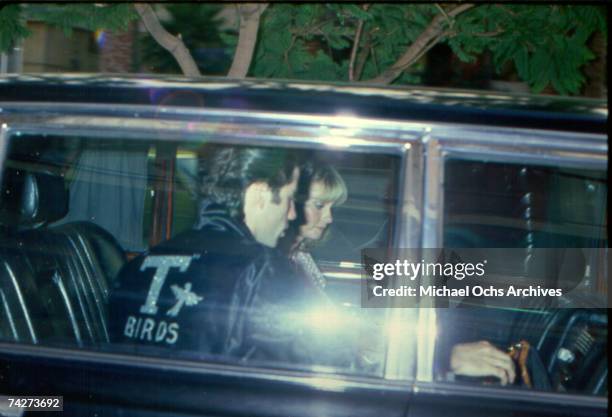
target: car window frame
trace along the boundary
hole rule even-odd
[[[432,126],[426,141],[427,146],[425,160],[425,186],[428,191],[424,203],[423,237],[422,248],[441,248],[444,229],[444,192],[443,183],[445,162],[450,158],[456,157],[478,161],[513,163],[570,168],[608,169],[607,158],[608,147],[606,134],[600,134],[532,129],[498,128],[441,124]],[[448,395],[467,394],[478,396],[479,387],[470,387],[434,380],[434,357],[436,337],[429,337],[421,339],[417,351],[430,352],[423,357],[418,357],[417,366],[424,370],[417,369],[417,384],[423,392],[435,392],[441,390]],[[534,403],[547,402],[560,404],[569,402],[577,406],[594,407],[598,409],[607,408],[608,398],[554,392],[548,393],[536,392],[529,396]],[[486,389],[491,391],[491,395],[504,399],[524,400],[525,392],[519,390],[493,387]],[[427,317],[427,328],[435,328],[436,322],[435,309],[425,308]],[[433,298],[428,302],[433,306]]]
[[[64,135],[101,138],[130,138],[134,140],[147,140],[164,135],[183,134],[182,140],[200,141],[203,134],[213,136],[215,140],[230,144],[245,144],[272,145],[281,143],[289,148],[307,145],[309,149],[348,150],[365,153],[374,151],[400,156],[400,171],[397,178],[399,194],[390,246],[419,243],[414,232],[408,239],[405,235],[406,226],[419,231],[419,213],[406,221],[404,202],[410,201],[412,211],[420,211],[419,201],[422,190],[409,184],[421,184],[419,165],[421,160],[420,143],[425,128],[423,124],[364,119],[350,116],[323,116],[208,110],[189,108],[156,108],[140,105],[118,105],[113,107],[93,104],[76,106],[68,103],[0,103],[3,110],[3,123],[0,129],[0,174],[3,169],[9,138],[13,135]],[[382,377],[371,377],[376,382],[411,380],[414,369],[413,339],[403,332],[390,332],[395,338],[388,338],[385,364]],[[389,309],[390,320],[403,326],[414,321],[414,314],[402,309]],[[58,359],[84,351],[77,348],[58,348],[34,345],[32,349],[43,348],[56,353]],[[22,345],[1,342],[0,350],[8,353],[18,351]],[[275,137],[272,133],[278,130],[279,124],[287,124],[289,132],[282,132]],[[204,369],[208,365],[216,367],[225,365],[212,362],[202,362],[197,365]],[[327,378],[333,375],[309,370],[307,374]],[[235,127],[231,133],[220,134],[219,127]],[[99,352],[86,350],[86,357],[93,360]],[[251,367],[254,372],[268,373],[268,368]],[[238,136],[249,130],[248,140]],[[141,359],[130,357],[130,364]],[[352,375],[342,374],[344,380]],[[332,144],[324,142],[333,138]],[[252,135],[259,130],[261,135]],[[411,182],[405,182],[406,176]]]

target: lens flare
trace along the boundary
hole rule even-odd
[[[101,48],[105,46],[107,38],[106,32],[102,29],[97,29],[94,33],[94,37],[98,46]]]

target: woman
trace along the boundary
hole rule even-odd
[[[347,188],[344,181],[336,169],[329,165],[321,162],[311,162],[302,168],[298,190],[297,219],[290,227],[286,235],[283,245],[297,273],[305,279],[311,285],[324,292],[327,283],[325,278],[308,251],[317,243],[325,240],[329,227],[333,221],[333,208],[344,203],[347,198]]]
[[[359,335],[354,326],[346,326],[346,320],[356,321],[356,318],[339,309],[326,293],[327,282],[325,277],[311,256],[310,251],[315,245],[325,241],[329,232],[329,227],[333,221],[333,209],[347,200],[347,186],[337,170],[328,164],[318,161],[310,161],[301,167],[296,199],[296,220],[291,223],[280,245],[279,269],[284,277],[283,282],[292,290],[287,290],[294,298],[284,296],[284,300],[291,299],[288,310],[300,312],[299,318],[292,321],[288,327],[294,328],[299,335],[294,346],[312,360],[313,364],[345,368],[349,367],[371,372],[378,364],[372,365],[366,362],[363,345],[357,339]],[[280,317],[281,312],[275,316]]]

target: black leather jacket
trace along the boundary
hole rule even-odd
[[[112,341],[136,346],[148,346],[176,350],[198,356],[219,355],[242,357],[248,355],[248,349],[244,344],[245,314],[253,303],[264,277],[273,274],[271,261],[272,250],[256,242],[244,224],[229,217],[222,209],[214,207],[203,213],[199,228],[185,232],[157,246],[126,264],[120,272],[110,296],[109,312]]]
[[[337,356],[339,349],[332,349],[333,341],[314,339],[303,318],[318,305],[326,302],[317,292],[308,287],[292,273],[285,255],[257,243],[244,224],[231,218],[220,208],[211,207],[202,212],[197,229],[188,231],[155,247],[126,264],[120,272],[110,296],[109,321],[112,342],[121,344],[125,349],[134,353],[146,353],[203,359],[258,360],[307,364],[318,363],[338,366],[349,362],[351,358],[347,352]],[[350,341],[335,334],[331,337],[346,349],[350,349]]]

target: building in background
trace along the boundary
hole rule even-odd
[[[99,72],[99,53],[94,32],[79,28],[74,28],[72,33],[69,37],[60,29],[43,22],[30,21],[26,24],[32,33],[22,41],[22,72],[28,73],[49,72]]]
[[[143,48],[142,39],[149,36],[143,24],[138,20],[132,22],[124,33],[100,30],[94,31],[78,26],[73,27],[71,35],[67,36],[62,29],[41,21],[29,20],[26,24],[31,33],[8,53],[0,54],[0,73],[52,73],[59,72],[144,73],[166,73],[168,68],[156,68],[146,64],[142,58]],[[191,51],[196,60],[205,61],[205,70],[215,69],[210,66],[220,59],[216,56],[225,51],[199,44]],[[222,29],[233,25],[237,22],[235,6],[218,7],[217,16],[210,19],[218,23],[213,27]],[[168,30],[175,34],[177,29],[173,26],[173,17],[166,5],[156,4],[155,10],[160,21]],[[162,49],[163,56],[174,64],[174,59],[168,52]],[[223,73],[227,70],[223,68],[216,73]]]
[[[0,73],[26,73],[85,72],[89,73],[102,72],[111,72],[122,73],[138,71],[134,57],[136,50],[134,46],[137,40],[137,25],[133,23],[125,33],[114,33],[103,31],[93,31],[76,27],[72,29],[72,33],[69,37],[60,29],[44,22],[34,21],[27,21],[27,27],[31,31],[31,35],[24,39],[8,53],[2,55],[0,61]]]

